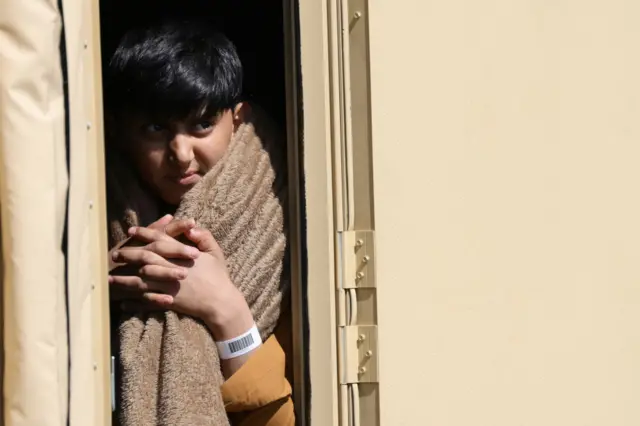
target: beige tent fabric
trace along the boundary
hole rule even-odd
[[[4,426],[56,426],[65,424],[67,412],[67,343],[64,282],[64,258],[61,248],[64,222],[67,181],[65,153],[63,95],[58,42],[61,24],[55,0],[0,0],[0,207],[2,234],[4,321]]]
[[[110,425],[106,268],[106,226],[104,214],[104,197],[99,54],[98,1],[63,0],[68,72],[70,155],[70,182],[66,167],[64,96],[59,52],[61,21],[56,0],[0,0],[0,201],[2,225],[2,245],[4,318],[4,426],[63,426],[68,414],[71,425]],[[68,217],[68,255],[65,259],[61,246],[66,213]],[[68,299],[65,298],[65,260],[68,268]],[[67,308],[70,333],[67,337]],[[70,193],[67,211],[67,189]]]
[[[110,394],[109,390],[108,333],[107,253],[103,147],[101,97],[98,1],[63,0],[69,99],[70,166],[68,249],[68,295],[71,367],[70,374],[71,389],[69,414],[71,426],[95,426],[110,424],[111,418]]]

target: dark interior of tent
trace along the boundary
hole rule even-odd
[[[244,99],[257,103],[267,110],[284,131],[286,123],[285,100],[283,7],[282,0],[161,0],[157,1],[145,0],[102,0],[100,4],[101,12],[101,30],[103,65],[107,62],[124,31],[134,26],[170,17],[174,19],[187,19],[195,17],[209,21],[227,36],[235,45],[243,65],[244,79],[243,83]]]

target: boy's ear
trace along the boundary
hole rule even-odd
[[[234,127],[236,127],[240,124],[245,121],[245,119],[250,111],[251,108],[249,104],[245,102],[240,102],[234,107],[233,111],[233,117]]]

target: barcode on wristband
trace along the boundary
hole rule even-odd
[[[252,334],[243,337],[242,338],[232,342],[230,342],[228,346],[231,353],[234,354],[254,344],[254,339]]]

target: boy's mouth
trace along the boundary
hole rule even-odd
[[[180,185],[186,186],[194,184],[200,179],[200,175],[195,171],[189,171],[181,175],[175,177],[173,180]]]

